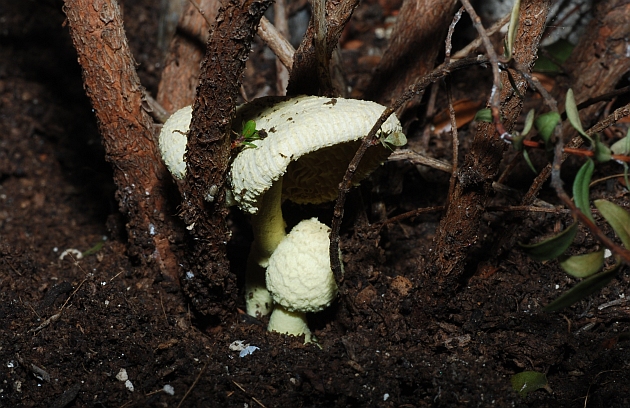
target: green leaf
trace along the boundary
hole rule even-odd
[[[621,207],[607,200],[595,200],[594,203],[601,214],[611,226],[621,241],[626,249],[630,249],[630,214]]]
[[[550,391],[550,389],[548,385],[548,381],[545,374],[532,371],[526,371],[516,374],[511,377],[511,383],[513,390],[519,393],[522,397],[526,397],[529,392],[535,391],[539,389],[544,388]]]
[[[612,159],[611,153],[611,149],[600,141],[599,135],[596,135],[594,140],[595,144],[594,153],[595,160],[599,162],[606,162]]]
[[[538,57],[533,69],[536,72],[553,73],[557,73],[561,72],[561,64],[564,63],[571,53],[575,46],[567,40],[562,39],[542,48],[546,52],[538,52]]]
[[[527,135],[533,126],[535,117],[535,110],[531,109],[528,113],[526,117],[523,130],[521,134],[523,136]]]
[[[573,224],[560,233],[552,237],[535,244],[527,245],[519,244],[529,257],[537,261],[543,261],[557,258],[564,253],[573,241],[577,232],[578,223],[574,222]]]
[[[103,248],[104,244],[104,242],[102,241],[96,244],[91,248],[82,253],[83,258],[84,257],[94,254],[98,252]]]
[[[407,139],[403,132],[393,132],[388,135],[383,139],[383,143],[398,147],[403,146],[407,143]]]
[[[538,173],[529,156],[528,152],[525,150],[523,150],[523,156],[530,169],[535,173],[533,174],[538,174]]]
[[[254,120],[249,120],[243,125],[242,135],[246,140],[255,137],[256,129],[256,124]]]
[[[519,22],[520,0],[516,0],[513,6],[510,19],[507,37],[506,47],[507,55],[506,55],[508,60],[511,59],[516,34]]]
[[[584,138],[590,143],[590,146],[593,146],[593,141],[591,137],[587,134],[585,132],[582,126],[577,107],[574,96],[573,90],[570,87],[567,92],[565,104],[566,113],[569,120],[571,124],[580,134]]]
[[[627,189],[630,190],[630,183],[628,175],[629,166],[628,165],[626,162],[623,162],[622,164],[624,168],[624,178],[625,184]]]
[[[560,119],[560,115],[556,112],[548,112],[541,115],[535,120],[534,125],[538,131],[541,137],[547,145],[548,144],[553,133],[555,126],[559,123]]]
[[[589,194],[589,187],[595,164],[592,159],[588,159],[579,170],[573,184],[573,193],[576,206],[592,221],[594,221],[590,207]]]
[[[568,274],[577,278],[587,278],[600,270],[604,262],[604,250],[601,250],[590,253],[572,256],[560,261],[561,266]]]
[[[492,123],[493,121],[491,110],[490,108],[485,108],[478,111],[477,112],[473,120],[479,122],[483,122]]]
[[[627,135],[623,138],[616,142],[611,146],[611,151],[615,154],[624,155],[628,155],[630,152],[630,130],[629,128]]]
[[[609,270],[598,273],[580,282],[544,308],[543,310],[547,312],[552,312],[560,310],[573,304],[606,286],[617,274],[620,264],[617,264],[616,266]]]

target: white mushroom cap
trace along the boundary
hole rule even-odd
[[[269,265],[266,272],[266,278],[267,288],[271,293],[273,300],[287,310],[293,312],[316,312],[322,310],[330,305],[337,295],[337,285],[330,265],[329,250],[329,228],[315,218],[302,221],[295,226],[282,242],[278,246],[269,259]]]
[[[239,108],[233,124],[238,127],[250,119],[256,121],[256,129],[266,131],[266,139],[254,141],[257,147],[244,149],[234,160],[230,171],[233,196],[240,208],[247,212],[254,214],[259,210],[261,196],[283,175],[283,196],[299,204],[331,201],[337,196],[338,186],[348,165],[359,145],[359,139],[367,135],[386,107],[374,102],[350,99],[309,96],[301,96],[287,100],[276,97],[261,98]],[[380,144],[369,149],[354,176],[355,183],[359,182],[387,158],[391,151]],[[400,121],[393,115],[382,125],[379,137],[402,131]]]
[[[187,140],[186,135],[188,131],[192,117],[192,106],[187,106],[172,114],[163,126],[159,136],[159,148],[162,155],[162,158],[168,169],[175,178],[180,180],[184,178],[186,173],[186,164],[184,161],[184,155],[186,150]]]

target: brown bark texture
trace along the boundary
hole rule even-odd
[[[178,24],[176,32],[170,44],[158,90],[157,101],[170,113],[192,104],[194,99],[198,82],[200,66],[204,56],[205,41],[208,31],[206,19],[214,22],[220,6],[219,0],[196,0],[197,5],[204,12],[203,16],[197,8],[188,2]]]
[[[564,102],[564,94],[569,87],[573,89],[578,104],[590,98],[612,91],[617,84],[630,69],[630,59],[628,55],[628,39],[630,35],[630,0],[610,0],[594,4],[595,14],[574,50],[563,66],[567,75],[566,80],[559,83],[560,92],[556,91],[556,97]],[[585,129],[592,125],[600,113],[606,102],[601,102],[580,110],[580,117]]]
[[[500,140],[493,123],[480,123],[477,128],[471,148],[457,174],[457,181],[453,195],[449,199],[447,210],[439,225],[434,242],[434,251],[426,265],[432,265],[430,272],[438,290],[456,288],[464,271],[466,257],[471,249],[478,241],[479,228],[491,187],[492,182],[498,174],[499,165],[507,145],[504,141]],[[521,2],[520,23],[514,47],[513,61],[523,70],[530,72],[536,58],[538,45],[545,26],[545,21],[549,7],[549,0],[531,0]],[[522,109],[522,99],[514,90],[505,71],[501,75],[502,84],[500,96],[501,102],[501,111],[504,127],[510,132]],[[517,71],[510,70],[521,96],[526,92],[527,83]]]
[[[187,165],[186,179],[180,190],[182,194],[182,215],[192,234],[194,242],[188,255],[188,276],[182,280],[182,286],[197,311],[204,315],[217,317],[224,321],[227,315],[234,312],[237,293],[236,278],[231,272],[226,254],[226,246],[230,236],[226,221],[225,190],[230,153],[230,140],[231,124],[240,88],[240,81],[250,50],[252,40],[261,17],[270,4],[272,0],[229,0],[219,13],[208,41],[206,55],[202,65],[199,83],[193,109],[193,117],[188,135],[187,151],[185,158]]]
[[[164,198],[164,177],[169,177],[156,150],[153,121],[143,107],[143,90],[135,69],[135,62],[128,46],[119,7],[115,0],[66,0],[64,8],[68,21],[72,38],[82,70],[85,90],[92,103],[106,152],[106,160],[112,164],[114,171],[114,180],[117,186],[116,196],[120,211],[127,217],[128,249],[130,255],[144,263],[150,263],[156,261],[162,272],[173,279],[177,278],[175,258],[170,248],[168,235],[171,230],[168,224],[169,215]]]
[[[294,96],[302,94],[309,95],[316,95],[339,96],[337,91],[328,88],[325,84],[321,84],[319,80],[318,69],[318,63],[315,51],[313,19],[311,19],[305,35],[299,47],[296,51],[288,85],[286,94],[290,96]],[[346,24],[359,3],[359,0],[342,0],[340,1],[330,0],[326,2],[327,44],[326,57],[330,60],[333,51],[337,45],[339,39]]]
[[[434,68],[438,54],[445,46],[444,42],[448,28],[458,3],[456,0],[439,1],[431,0],[407,0],[403,3],[398,19],[394,28],[389,46],[378,66],[364,94],[364,98],[375,101],[388,106],[410,86],[417,82]]]

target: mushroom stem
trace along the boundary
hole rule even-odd
[[[271,313],[273,302],[270,294],[266,287],[265,276],[265,270],[268,265],[269,258],[286,235],[285,224],[281,211],[282,193],[282,178],[274,182],[268,191],[263,195],[258,213],[254,214],[251,219],[254,238],[247,264],[245,289],[246,293],[246,308],[249,315],[260,318]]]
[[[272,314],[271,314],[268,326],[268,331],[270,331],[292,335],[296,336],[305,335],[305,343],[311,343],[311,332],[308,326],[305,313],[303,312],[293,312],[289,311],[282,306],[277,304],[274,309]]]

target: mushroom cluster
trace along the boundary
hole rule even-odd
[[[328,259],[328,229],[320,222],[315,229],[313,220],[302,221],[287,237],[281,207],[283,200],[287,199],[299,204],[316,204],[334,200],[338,192],[338,186],[363,137],[367,135],[384,110],[384,106],[368,101],[310,96],[301,96],[296,98],[272,97],[260,98],[237,108],[233,126],[234,133],[239,134],[244,123],[255,122],[257,131],[267,136],[255,142],[255,146],[243,148],[234,158],[229,171],[230,185],[229,198],[245,212],[250,214],[254,237],[248,260],[245,290],[247,313],[256,317],[268,315],[273,308],[274,301],[285,309],[284,314],[299,313],[296,308],[286,306],[278,300],[287,298],[269,290],[269,271],[276,248],[280,249],[283,242],[303,242],[301,236],[306,230],[317,229],[321,254],[313,255],[313,250],[302,249],[294,259]],[[183,178],[185,174],[183,159],[186,143],[186,135],[193,111],[188,107],[176,112],[165,124],[160,135],[160,149],[167,166],[176,178]],[[356,185],[387,159],[392,150],[384,142],[369,148],[353,176]],[[392,139],[404,144],[405,139],[398,119],[393,114],[381,127],[378,136],[381,141]],[[307,268],[307,261],[297,263],[293,262],[294,275]],[[271,316],[270,328],[278,327],[274,323],[281,318]],[[287,258],[279,253],[276,259]],[[336,294],[336,290],[325,290]]]

